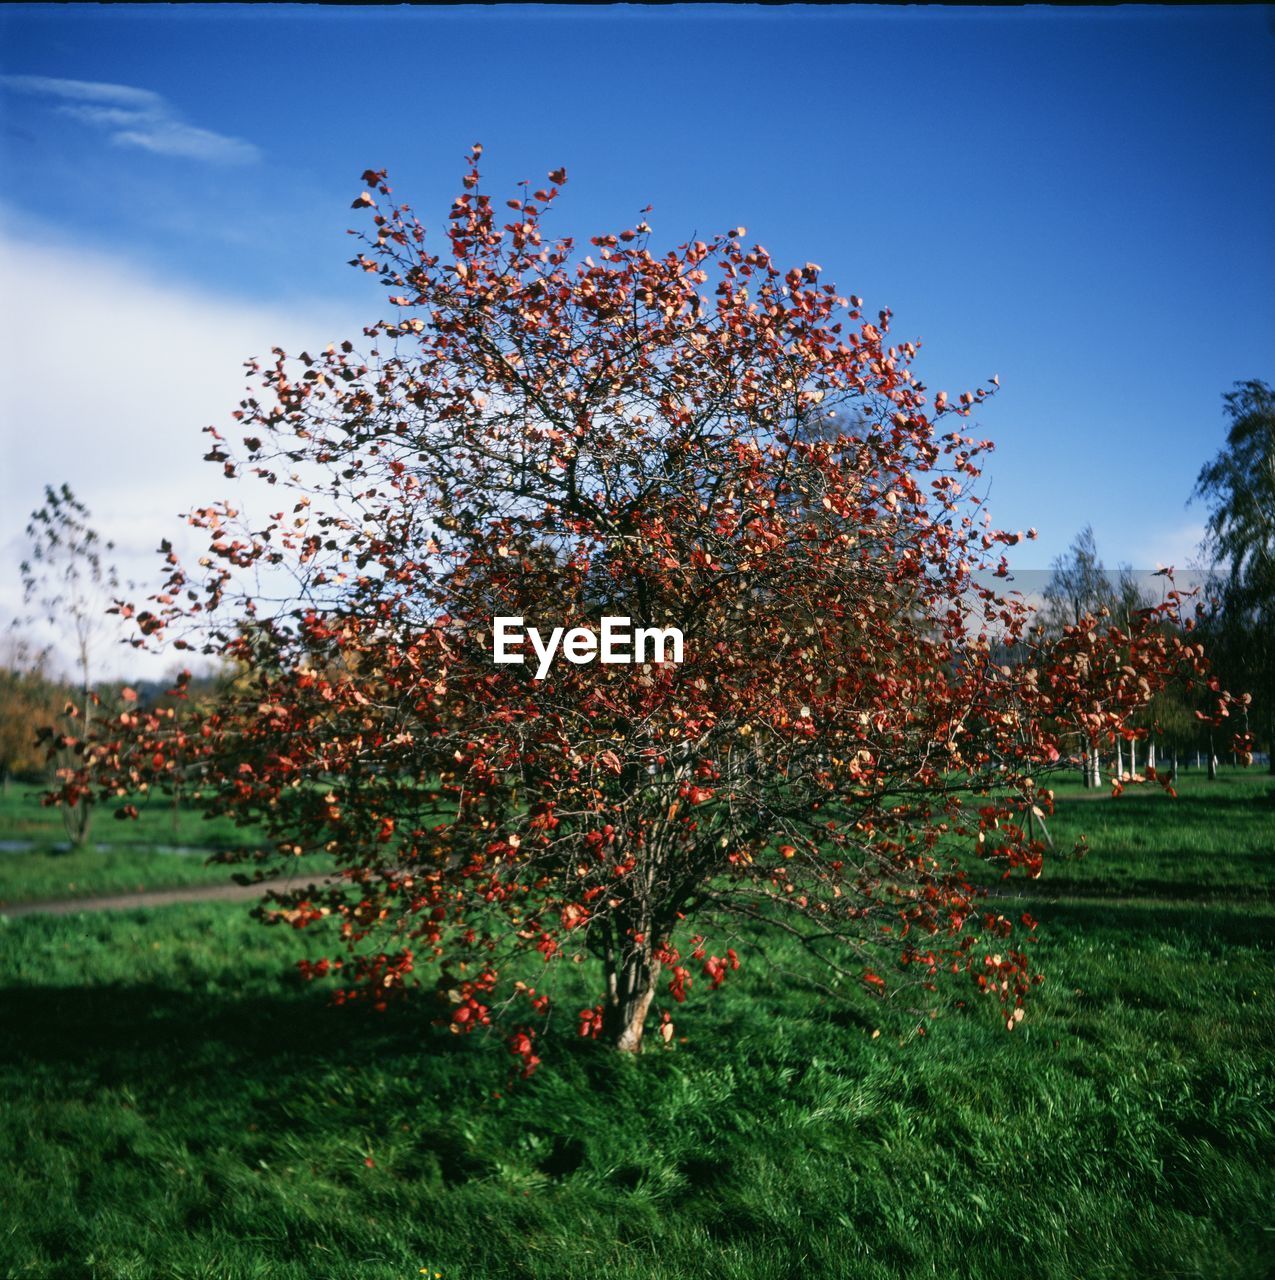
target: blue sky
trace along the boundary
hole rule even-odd
[[[999,447],[989,467],[991,513],[1001,525],[1041,530],[1017,563],[1041,568],[1089,521],[1109,561],[1184,563],[1205,515],[1184,506],[1199,467],[1222,443],[1221,395],[1239,377],[1275,378],[1275,20],[1266,8],[1005,9],[736,7],[357,9],[326,7],[8,5],[0,16],[0,232],[6,299],[0,370],[8,387],[1,545],[12,544],[44,481],[68,477],[123,541],[146,542],[181,496],[215,484],[198,429],[234,408],[241,359],[271,343],[339,339],[380,310],[377,286],[345,265],[359,172],[381,165],[427,224],[442,222],[470,142],[483,141],[489,190],[566,165],[571,181],[555,215],[562,231],[583,236],[627,224],[649,202],[657,240],[669,243],[742,223],[781,260],[818,261],[841,288],[894,311],[896,338],[924,340],[918,369],[931,387],[959,391],[999,374],[1003,389],[978,420]]]

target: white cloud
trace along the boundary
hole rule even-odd
[[[0,85],[13,92],[54,99],[59,113],[105,131],[114,145],[137,148],[159,154],[227,164],[254,163],[262,157],[258,148],[249,142],[185,123],[161,95],[146,89],[117,84],[26,75],[2,75]]]
[[[132,128],[118,131],[111,137],[115,144],[133,146],[159,154],[207,160],[220,163],[252,163],[261,157],[258,149],[251,144],[178,122],[161,121],[142,129]]]
[[[0,229],[0,295],[6,298],[0,328],[0,623],[22,613],[18,563],[26,553],[24,531],[30,511],[41,502],[45,483],[67,482],[92,511],[94,527],[116,543],[120,573],[154,590],[161,563],[154,550],[164,536],[183,549],[181,512],[226,495],[242,503],[249,496],[231,486],[216,465],[201,460],[210,443],[202,428],[211,423],[225,433],[246,385],[243,362],[251,356],[268,357],[273,345],[295,351],[358,335],[371,316],[353,317],[325,303],[298,311],[213,296],[182,284],[155,279],[127,261]],[[116,660],[118,674],[159,674],[169,662],[140,667],[131,651],[121,649]]]
[[[117,84],[28,75],[0,75],[0,84],[19,92],[50,95],[70,100],[94,103],[105,103],[134,110],[162,109],[164,104],[161,96],[150,90]]]
[[[1205,523],[1202,520],[1150,527],[1143,530],[1130,561],[1137,567],[1164,567],[1173,566],[1180,570],[1199,561],[1200,546],[1206,533]]]

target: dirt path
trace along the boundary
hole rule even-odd
[[[110,895],[87,896],[0,905],[0,915],[14,917],[36,914],[66,915],[82,911],[106,911],[163,906],[191,902],[220,901],[249,901],[259,898],[268,890],[285,890],[303,882],[296,879],[277,878],[250,885],[225,884],[195,885],[176,888]]]

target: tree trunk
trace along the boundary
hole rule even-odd
[[[1207,777],[1210,782],[1216,780],[1217,774],[1217,758],[1214,751],[1213,737],[1210,733],[1208,745],[1208,767]]]
[[[82,804],[82,814],[80,822],[80,833],[79,844],[87,846],[93,824],[94,811],[89,801],[85,800]]]
[[[1123,748],[1121,740],[1117,736],[1116,745],[1116,752],[1115,763],[1116,777],[1118,781],[1122,779],[1124,775],[1123,752]]]
[[[1156,745],[1154,740],[1151,740],[1149,744],[1147,765],[1148,769],[1155,769],[1156,765]]]
[[[655,986],[661,968],[660,961],[653,956],[648,930],[641,944],[628,943],[629,949],[622,956],[608,957],[608,998],[604,1022],[604,1033],[619,1052],[638,1053],[641,1049],[646,1018],[655,993]]]
[[[92,822],[93,812],[90,802],[85,797],[72,807],[63,809],[64,825],[73,847],[78,849],[87,845]],[[83,640],[81,640],[80,664],[83,675],[81,694],[82,703],[80,713],[81,726],[79,730],[79,736],[82,742],[87,742],[90,734],[93,708],[92,693],[88,678],[88,656]]]
[[[64,826],[72,846],[77,849],[87,846],[92,825],[93,813],[92,807],[87,800],[81,800],[77,804],[63,808]]]

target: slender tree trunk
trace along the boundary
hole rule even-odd
[[[93,812],[89,803],[84,799],[71,806],[63,806],[64,827],[72,847],[79,848],[87,845],[92,826]]]
[[[1117,736],[1116,745],[1116,754],[1115,761],[1116,777],[1118,781],[1124,777],[1123,748],[1121,740]]]
[[[1149,744],[1147,765],[1148,769],[1155,769],[1156,765],[1156,745],[1154,740],[1151,740]]]
[[[64,810],[65,825],[73,847],[80,848],[87,845],[93,817],[90,801],[84,797],[72,809]],[[89,681],[89,659],[86,643],[81,636],[80,649],[80,667],[82,674],[82,697],[80,734],[82,741],[87,742],[91,730],[93,704],[91,687]]]
[[[1217,758],[1214,751],[1213,735],[1210,732],[1208,744],[1208,768],[1207,777],[1210,782],[1216,780],[1217,774]]]

